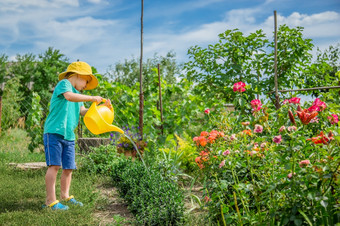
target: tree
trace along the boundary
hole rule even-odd
[[[307,88],[312,87],[322,87],[334,85],[340,85],[337,82],[338,78],[336,74],[340,69],[340,43],[335,46],[331,46],[323,52],[318,48],[317,50],[317,54],[315,62],[311,64],[306,72],[306,77],[305,84]],[[320,92],[327,92],[330,90],[317,90],[312,92],[313,97],[318,97],[320,94]]]
[[[160,73],[162,78],[169,83],[173,83],[176,82],[176,77],[180,72],[180,65],[177,64],[175,59],[176,53],[172,52],[168,52],[166,56],[158,56],[156,53],[153,58],[149,58],[143,64],[143,85],[147,86],[153,82],[152,74],[153,76],[153,69],[158,67],[156,66],[160,63]],[[113,67],[112,64],[105,75],[107,77],[114,82],[118,82],[121,84],[128,85],[136,84],[139,80],[139,58],[133,58],[129,60],[125,58],[124,63],[116,63]]]
[[[196,93],[200,93],[208,98],[215,96],[222,98],[228,103],[234,96],[232,89],[232,85],[240,80],[248,84],[246,94],[253,99],[255,94],[265,94],[274,90],[274,42],[267,39],[261,29],[245,37],[238,29],[233,30],[228,30],[219,35],[220,41],[216,44],[211,44],[206,48],[195,46],[190,48],[188,52],[190,61],[185,64],[186,76],[189,80],[195,82]],[[309,65],[312,57],[311,52],[313,45],[310,39],[304,39],[302,35],[303,27],[291,28],[285,25],[281,25],[278,31],[278,73],[279,89],[302,87],[305,80],[305,76],[304,72]]]

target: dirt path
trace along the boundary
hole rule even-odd
[[[100,222],[99,225],[103,226],[104,225],[130,225],[134,218],[127,208],[127,204],[124,203],[123,199],[120,198],[117,191],[114,187],[107,185],[101,185],[98,189],[100,195],[99,199],[99,203],[96,208],[97,209],[94,215]]]

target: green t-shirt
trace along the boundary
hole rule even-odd
[[[55,133],[64,136],[64,139],[72,141],[75,140],[75,136],[74,131],[78,124],[80,113],[80,109],[82,105],[83,107],[83,102],[72,102],[65,99],[63,93],[68,92],[79,93],[72,85],[67,79],[62,79],[56,86],[51,99],[50,106],[49,114],[47,117],[44,127],[44,133]]]

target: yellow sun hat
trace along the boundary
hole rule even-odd
[[[85,89],[83,90],[90,90],[96,88],[98,84],[98,81],[96,77],[92,74],[92,70],[90,65],[85,62],[78,61],[72,63],[68,66],[66,71],[59,74],[59,81],[63,79],[66,75],[67,73],[72,72],[76,73],[80,75],[87,75],[91,77],[91,81],[87,84]]]

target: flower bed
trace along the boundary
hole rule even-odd
[[[195,161],[201,170],[205,194],[203,199],[210,212],[210,217],[222,225],[263,224],[300,225],[304,224],[317,225],[333,225],[340,220],[339,202],[340,190],[339,170],[340,162],[340,132],[338,118],[339,108],[327,108],[326,103],[317,98],[312,104],[306,104],[305,109],[300,105],[300,99],[296,97],[283,102],[283,106],[278,110],[274,110],[274,106],[270,104],[264,104],[259,100],[248,101],[243,95],[246,86],[242,83],[236,83],[233,90],[238,93],[237,99],[241,103],[249,102],[249,106],[239,105],[235,112],[216,119],[221,114],[214,116],[213,112],[209,112],[209,122],[205,125],[219,125],[207,131],[203,131],[193,140],[197,147],[197,156]]]

